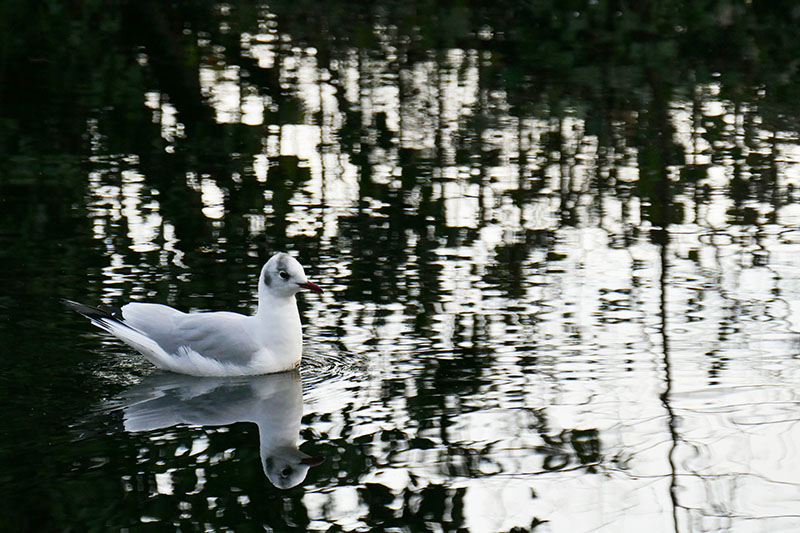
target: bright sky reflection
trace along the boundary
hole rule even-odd
[[[680,198],[685,217],[668,228],[672,238],[666,252],[643,237],[623,247],[616,242],[634,227],[648,227],[639,198],[595,197],[591,182],[613,171],[618,183],[632,182],[639,177],[638,154],[625,151],[604,157],[582,118],[511,120],[505,95],[482,91],[477,51],[449,50],[444,66],[430,60],[400,73],[376,59],[353,55],[337,68],[342,85],[334,86],[312,50],[277,50],[274,32],[241,37],[247,53],[263,69],[280,69],[281,84],[293,90],[308,118],[295,124],[266,124],[271,100],[243,81],[239,68],[218,63],[200,68],[200,85],[219,122],[264,128],[263,151],[252,156],[250,178],[270,187],[269,169],[279,157],[295,156],[311,177],[288,203],[286,237],[317,236],[347,259],[357,252],[341,245],[342,220],[365,208],[377,220],[384,204],[361,193],[362,167],[334,141],[344,117],[337,96],[361,111],[365,125],[380,115],[393,140],[372,152],[371,182],[401,187],[401,148],[438,155],[428,204],[442,200],[447,227],[478,231],[473,238],[435,246],[438,282],[444,291],[432,309],[439,332],[431,347],[410,336],[411,307],[349,302],[327,296],[306,305],[310,337],[340,327],[339,341],[352,354],[370,353],[366,373],[372,382],[399,382],[419,369],[418,355],[433,350],[446,359],[452,350],[482,342],[493,349],[485,385],[468,400],[480,404],[449,421],[449,445],[489,450],[483,479],[460,474],[439,447],[393,451],[375,439],[375,455],[393,457],[359,483],[379,482],[390,489],[400,509],[403,492],[440,484],[464,491],[467,524],[475,531],[504,531],[546,516],[553,530],[673,531],[672,496],[679,499],[681,529],[737,526],[746,531],[749,519],[779,514],[797,522],[785,509],[800,496],[800,426],[791,411],[798,401],[800,376],[794,363],[800,306],[800,210],[795,204],[780,207],[774,224],[755,228],[729,225],[733,200],[721,194],[739,170],[735,159],[711,157],[711,146],[702,136],[704,119],[721,118],[729,135],[715,149],[767,155],[775,162],[778,188],[800,187],[800,147],[793,136],[761,130],[757,140],[746,145],[744,121],[753,113],[721,99],[716,84],[697,88],[703,105],[673,101],[669,119],[687,163],[704,169],[695,188],[710,190],[710,200],[700,203],[688,195]],[[124,170],[90,174],[88,186],[94,237],[108,245],[107,298],[119,296],[125,268],[110,239],[125,230],[133,253],[167,249],[178,266],[186,252],[141,173],[132,165]],[[329,415],[328,437],[337,437],[344,406],[359,417],[350,438],[373,435],[380,427],[413,427],[407,403],[420,393],[407,381],[390,414],[380,412],[381,389],[338,380],[308,394],[306,412]],[[533,449],[542,446],[542,436],[590,428],[600,432],[606,462],[601,473],[548,471]],[[367,526],[359,519],[368,512],[354,487],[308,487],[303,499],[313,523],[355,529]],[[554,231],[552,249],[526,249],[521,293],[515,299],[485,284],[487,270],[498,263],[498,249],[524,241],[526,231]],[[226,224],[228,192],[213,176],[187,175],[187,184],[200,192],[205,217]],[[167,98],[149,92],[146,102],[167,141],[173,142],[183,131]],[[459,160],[460,136],[478,138],[493,161]],[[334,273],[330,283],[346,287],[350,266],[331,254],[315,270]],[[273,212],[271,206],[247,214],[242,223],[251,235],[263,234]],[[482,107],[502,118],[475,132],[469,122]],[[511,194],[533,180],[541,189],[521,206],[511,201]],[[420,181],[404,192],[412,212],[423,208]],[[669,403],[679,424],[672,435],[663,395],[666,374],[670,375]],[[418,428],[417,435],[441,444],[442,428]],[[561,219],[565,202],[575,209],[580,223],[566,226]],[[520,361],[534,349],[539,371],[528,375]],[[159,493],[174,490],[168,473],[157,478]],[[747,205],[762,215],[773,207],[750,199]],[[546,139],[559,135],[561,153],[553,153]],[[714,383],[715,367],[726,367],[724,382]],[[412,260],[408,280],[420,281]],[[768,266],[757,262],[760,253],[771,257]],[[363,150],[378,140],[365,138]]]

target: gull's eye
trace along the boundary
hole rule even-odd
[[[288,273],[285,271],[281,271],[280,270],[279,275],[282,279],[287,279],[290,277]]]

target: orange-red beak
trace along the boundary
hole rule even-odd
[[[310,290],[317,293],[322,293],[323,291],[319,286],[311,282],[308,282],[304,283],[299,283],[298,285],[303,288]]]

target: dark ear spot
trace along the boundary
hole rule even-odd
[[[263,277],[264,284],[268,287],[270,286],[271,282],[271,280],[269,276],[269,272],[265,271]]]

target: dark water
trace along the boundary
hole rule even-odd
[[[465,531],[791,531],[800,528],[800,361],[800,206],[800,70],[799,9],[790,2],[494,2],[485,6],[453,2],[291,3],[123,2],[38,3],[9,0],[0,9],[0,332],[0,514],[8,531],[164,530]],[[301,298],[306,350],[299,373],[225,380],[182,377],[157,371],[138,355],[59,306],[60,296],[96,304],[148,299],[188,310],[254,310],[254,282],[264,261],[277,249],[293,253],[326,292]]]

